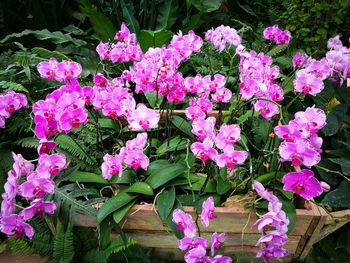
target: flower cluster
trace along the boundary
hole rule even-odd
[[[0,94],[0,128],[5,128],[5,120],[11,117],[11,113],[12,114],[24,107],[27,107],[28,104],[27,99],[25,95],[21,93],[17,93],[11,90],[6,90],[5,94]]]
[[[281,30],[278,26],[277,24],[273,25],[273,26],[265,28],[265,29],[263,32],[263,37],[267,40],[273,41],[274,42],[278,45],[287,44],[289,44],[291,38],[291,34],[290,31],[286,30]]]
[[[282,162],[290,161],[297,170],[299,170],[299,166],[302,165],[308,168],[317,164],[321,159],[320,153],[322,152],[321,148],[323,140],[317,136],[317,132],[325,126],[326,122],[326,115],[323,110],[314,107],[310,107],[305,110],[295,113],[294,119],[289,122],[288,125],[280,125],[275,127],[274,131],[280,139],[284,140],[279,147],[279,151]],[[283,179],[284,185],[284,190],[293,192],[308,200],[322,193],[321,185],[313,175],[313,172],[309,170],[302,170],[300,171],[286,174]]]
[[[282,202],[279,201],[277,197],[267,190],[264,187],[260,182],[254,181],[253,184],[253,188],[261,198],[265,199],[269,202],[268,207],[269,212],[265,214],[255,222],[254,226],[257,226],[259,232],[264,233],[264,234],[258,241],[256,245],[265,245],[256,255],[257,258],[263,257],[266,262],[270,262],[271,259],[275,260],[284,257],[288,255],[288,251],[283,248],[288,239],[287,234],[289,221],[284,211],[282,211]]]
[[[33,105],[34,121],[35,125],[35,134],[40,139],[52,136],[57,132],[62,132],[69,133],[74,128],[79,128],[80,126],[88,121],[88,112],[85,106],[87,100],[88,102],[92,92],[91,87],[80,87],[78,82],[74,79],[69,80],[71,81],[67,81],[65,85],[54,91],[46,96],[45,100],[40,100]]]
[[[349,49],[345,47],[339,38],[339,36],[334,37],[328,40],[327,47],[331,50],[326,53],[326,59],[330,68],[330,75],[332,76],[332,80],[337,83],[342,84],[343,80],[349,78],[350,78],[350,53]]]
[[[41,77],[49,80],[62,81],[66,81],[72,79],[76,79],[80,78],[80,75],[82,71],[82,68],[80,64],[76,62],[63,60],[64,61],[59,62],[54,58],[50,58],[50,60],[41,62],[37,65],[38,72],[40,73]]]
[[[137,42],[135,34],[130,32],[124,22],[121,25],[121,29],[116,34],[114,38],[116,43],[105,42],[107,43],[100,42],[96,48],[96,52],[98,53],[100,60],[109,60],[114,63],[117,63],[133,61],[138,61],[142,59],[143,53],[140,46]]]
[[[259,99],[254,103],[254,109],[259,112],[265,119],[270,120],[275,115],[279,113],[279,106],[275,103],[282,101],[284,98],[284,94],[281,86],[275,82],[279,74],[279,66],[272,66],[272,58],[262,53],[257,54],[255,51],[246,52],[248,51],[242,51],[238,54],[241,56],[239,65],[240,75],[240,94],[245,100],[255,97]]]
[[[32,219],[36,214],[40,219],[44,213],[53,214],[58,205],[54,201],[44,201],[44,194],[54,194],[54,182],[51,176],[58,176],[60,171],[66,168],[66,159],[64,155],[60,153],[49,155],[50,151],[56,146],[54,142],[43,139],[39,142],[39,146],[38,150],[39,154],[38,163],[36,170],[32,163],[26,160],[19,154],[12,154],[14,160],[13,169],[8,172],[8,177],[4,187],[5,191],[2,196],[0,223],[0,230],[9,236],[15,236],[18,238],[24,234],[31,239],[34,234],[34,230],[30,225],[25,222]],[[30,205],[22,210],[19,214],[16,214],[16,195],[21,196],[30,201]],[[25,181],[20,185],[21,177],[25,177]]]
[[[188,59],[193,52],[199,52],[203,42],[201,38],[192,31],[183,36],[181,32],[173,37],[168,47],[163,46],[162,48],[150,48],[139,62],[135,62],[131,70],[125,72],[127,79],[135,83],[135,93],[156,92],[162,96],[166,96],[169,102],[177,103],[184,100],[186,93],[185,88],[183,84],[184,80],[181,72],[177,72],[178,67],[182,61]]]
[[[143,153],[143,149],[146,145],[147,141],[147,133],[140,133],[133,139],[126,142],[126,146],[121,148],[118,154],[112,155],[106,154],[103,159],[104,161],[102,164],[102,174],[103,178],[110,180],[114,174],[118,174],[121,178],[123,171],[123,163],[126,167],[133,168],[135,171],[139,168],[146,170],[149,164],[149,160],[147,156]]]
[[[292,61],[292,65],[297,68],[303,66],[307,61],[309,57],[307,54],[303,53],[296,53],[293,58]]]
[[[221,250],[221,245],[225,240],[228,234],[224,233],[219,234],[215,232],[212,234],[211,241],[211,245],[210,249],[211,257],[207,255],[207,248],[209,248],[209,244],[207,240],[201,237],[197,237],[197,233],[195,225],[191,215],[186,213],[178,208],[173,211],[173,221],[177,226],[177,230],[183,231],[184,235],[183,239],[179,240],[179,248],[183,251],[187,251],[185,255],[185,262],[190,263],[231,263],[232,259],[229,257],[221,255],[215,255],[215,250]],[[209,227],[209,219],[217,218],[214,213],[215,209],[213,197],[209,197],[202,205],[201,222],[204,227]]]
[[[216,49],[217,49],[221,52],[225,49],[226,45],[232,46],[238,46],[241,44],[242,40],[238,33],[235,29],[228,26],[226,26],[222,25],[214,29],[213,28],[207,31],[205,35],[205,40],[212,43]]]
[[[324,89],[324,85],[323,81],[329,77],[330,73],[330,68],[326,59],[322,59],[318,61],[312,58],[308,58],[304,55],[300,55],[300,60],[304,60],[300,66],[303,67],[297,71],[294,82],[294,92],[301,92],[305,94],[309,94],[315,97],[319,93]]]

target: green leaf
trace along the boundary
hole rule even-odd
[[[207,13],[210,12],[214,11],[219,9],[223,1],[224,0],[192,0],[189,2],[199,10],[199,11]]]
[[[10,89],[17,92],[24,92],[29,93],[29,91],[21,84],[12,82],[4,81],[0,81],[0,89]]]
[[[237,119],[237,124],[240,124],[238,125],[242,124],[249,119],[252,115],[253,113],[253,117],[256,117],[260,115],[259,112],[255,111],[254,110],[254,115],[252,110],[249,110],[246,112]]]
[[[159,9],[159,13],[157,19],[157,29],[169,29],[172,27],[175,22],[177,18],[178,6],[178,0],[165,0],[162,4]]]
[[[32,53],[36,54],[37,55],[42,58],[49,59],[52,57],[54,57],[58,60],[71,60],[70,58],[58,51],[53,51],[40,47],[35,47],[31,49]]]
[[[170,164],[163,167],[159,169],[154,171],[146,180],[145,182],[149,184],[153,189],[155,189],[165,184],[171,180],[185,173],[187,168],[183,165],[178,163],[173,163],[175,164]]]
[[[99,118],[98,122],[101,127],[104,128],[108,129],[119,130],[119,128],[115,121],[111,119],[105,118]]]
[[[81,2],[80,8],[81,12],[86,15],[89,19],[93,29],[98,34],[102,41],[106,41],[113,38],[116,31],[111,20],[109,18],[99,11],[98,11],[96,7],[92,5],[89,1],[83,0],[79,0],[80,4]]]
[[[153,31],[147,30],[142,30],[141,29],[140,34],[138,39],[141,47],[144,52],[148,50],[151,47],[160,47],[165,44],[169,44],[172,34],[172,32],[162,29],[160,30]]]
[[[216,186],[216,190],[218,194],[222,195],[228,192],[231,188],[231,183],[229,181],[225,180],[220,176],[218,176],[216,180],[217,184]]]
[[[151,196],[153,196],[154,195],[153,190],[147,183],[143,182],[137,182],[135,183],[125,190],[125,192],[132,193],[137,193],[146,195]]]
[[[324,110],[326,110],[329,102],[334,96],[335,94],[335,90],[331,81],[327,80],[325,80],[324,85],[325,83],[325,87],[324,90],[312,98],[314,101],[317,107],[321,108]]]
[[[348,107],[346,104],[338,104],[327,116],[327,121],[326,119],[327,125],[322,129],[326,136],[331,136],[337,133],[339,129],[343,123],[343,120],[347,111]]]
[[[323,198],[322,203],[327,204],[334,208],[350,208],[350,182],[346,180],[343,180],[337,189],[334,190],[326,194],[327,195]]]
[[[342,172],[347,176],[350,176],[350,158],[346,158],[344,157],[342,158],[329,158],[330,161],[336,164],[339,164],[341,167]]]
[[[135,13],[133,3],[132,1],[119,0],[122,8],[123,16],[125,20],[126,24],[131,30],[133,32],[137,34],[139,33],[139,24],[136,18],[135,17]]]
[[[111,178],[110,183],[117,184],[129,184],[134,183],[136,179],[136,175],[135,172],[129,169],[125,169],[127,170],[124,170],[122,175],[120,178],[118,174],[115,175]]]
[[[168,152],[171,152],[186,149],[188,142],[186,139],[179,137],[181,136],[177,136],[173,138],[168,142],[169,141],[165,141],[162,145],[161,144],[157,150],[157,155],[162,155]]]
[[[0,42],[2,44],[6,42],[15,38],[20,38],[20,37],[33,34],[34,36],[40,40],[49,40],[55,44],[63,44],[69,42],[70,42],[77,46],[81,46],[86,44],[86,42],[82,40],[71,37],[71,35],[67,34],[63,34],[63,33],[59,31],[51,32],[50,31],[46,29],[40,30],[30,30],[26,29],[20,33],[15,33],[8,35],[3,39]]]
[[[287,49],[288,45],[278,45],[274,47],[268,52],[265,54],[273,58],[275,57]]]
[[[113,213],[113,217],[114,221],[118,224],[120,223],[127,213],[133,206],[135,204],[136,200],[134,200],[132,201],[126,205],[119,209]]]
[[[157,92],[145,92],[144,94],[147,100],[152,108],[156,108],[160,106],[164,98],[164,97],[158,94],[159,95],[157,97]],[[157,98],[158,97],[158,100]]]
[[[158,160],[156,160],[150,163],[146,172],[147,175],[150,175],[165,167],[167,167],[169,165],[169,161],[168,160],[160,159]]]
[[[78,181],[78,182],[91,183],[109,184],[109,182],[103,178],[101,177],[103,176],[93,173],[80,171],[76,171],[67,177],[68,180],[73,182]]]
[[[194,136],[192,132],[192,126],[190,122],[179,116],[175,115],[173,116],[171,116],[171,121],[175,127],[187,135],[191,138],[195,137]]]
[[[321,160],[315,167],[317,171],[322,178],[324,180],[328,183],[332,185],[337,185],[339,182],[339,175],[337,174],[339,171],[339,166],[333,162],[325,158],[322,158]]]
[[[289,220],[288,231],[289,234],[294,228],[296,221],[296,209],[293,203],[289,200],[281,196],[280,198],[282,202],[282,209],[286,214]]]
[[[198,181],[192,184],[192,189],[192,190],[197,191],[201,190],[201,189],[205,182],[206,176],[202,175],[197,175],[198,179]],[[209,180],[204,190],[204,192],[211,193],[216,193],[217,191],[217,184],[215,180]],[[191,188],[189,186],[185,186],[184,188],[190,190],[191,190]]]
[[[119,192],[117,195],[111,198],[106,201],[98,212],[97,215],[97,223],[101,223],[105,218],[115,211],[119,209],[133,200],[137,198],[137,196],[135,195],[131,195],[125,192]]]
[[[71,262],[73,258],[75,253],[74,248],[74,243],[73,245],[74,240],[72,231],[68,231],[66,232],[61,232],[54,236],[54,247],[53,256],[56,261],[66,263]]]
[[[158,213],[161,219],[166,220],[166,219],[170,214],[172,210],[175,203],[175,188],[171,186],[170,190],[168,190],[161,192],[158,196],[156,200],[156,205]]]

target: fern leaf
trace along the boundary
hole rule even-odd
[[[40,233],[36,233],[33,238],[32,243],[32,247],[35,252],[43,256],[51,256],[52,254],[53,246],[51,238],[49,234]]]
[[[31,137],[27,137],[20,139],[14,142],[15,145],[18,145],[24,148],[37,148],[38,146],[38,141],[39,143],[38,139]]]
[[[73,233],[70,231],[66,231],[68,232],[63,232],[59,233],[55,236],[54,241],[53,256],[57,262],[63,263],[67,263],[72,262],[74,256],[75,250],[74,252],[73,237]]]
[[[10,238],[7,241],[8,247],[11,253],[12,254],[18,256],[27,256],[33,254],[33,250],[30,246],[28,242],[22,239]]]
[[[275,57],[287,49],[288,46],[286,45],[277,45],[268,52],[265,54],[271,57]]]
[[[0,81],[0,90],[1,88],[4,89],[10,89],[17,92],[24,92],[28,93],[28,90],[22,85],[18,83],[11,82],[5,81]]]
[[[56,141],[58,148],[60,148],[64,150],[69,152],[75,158],[81,161],[83,161],[90,165],[96,164],[96,161],[89,155],[86,152],[76,141],[69,136],[64,134],[60,134],[62,135],[57,136]]]

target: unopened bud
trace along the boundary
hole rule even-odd
[[[320,183],[323,190],[323,192],[329,192],[331,188],[330,185],[325,182],[321,181],[323,182]]]
[[[272,131],[269,135],[269,136],[272,140],[275,136],[275,135]]]
[[[263,166],[267,169],[269,168],[270,164],[267,162],[263,162]]]

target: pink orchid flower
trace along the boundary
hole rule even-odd
[[[213,197],[209,197],[206,201],[203,202],[202,207],[201,218],[201,222],[204,227],[208,227],[209,225],[209,219],[214,219],[217,217],[214,213],[215,210],[214,201]]]
[[[173,216],[172,220],[177,226],[177,230],[185,232],[184,233],[185,237],[193,238],[196,234],[196,228],[193,222],[192,216],[179,209],[175,209],[173,212]]]

